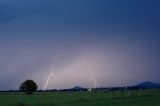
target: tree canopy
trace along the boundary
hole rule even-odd
[[[27,92],[27,94],[31,94],[35,91],[36,91],[38,87],[36,83],[32,80],[27,80],[23,82],[22,82],[19,89],[24,92]]]

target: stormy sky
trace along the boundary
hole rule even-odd
[[[38,83],[39,89],[43,89],[43,88],[50,73],[53,72],[54,76],[50,78],[47,89],[53,89],[71,88],[75,86],[90,87],[94,87],[95,81],[97,87],[123,86],[136,84],[145,81],[160,82],[160,5],[160,0],[0,0],[0,86],[0,90],[18,89],[21,82],[27,79],[31,79]]]

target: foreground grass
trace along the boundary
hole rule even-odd
[[[130,93],[126,92],[119,92],[121,91],[113,92],[107,92],[103,91],[93,92],[47,92],[35,93],[32,95],[27,95],[23,93],[0,93],[0,106],[160,106],[160,91],[158,90],[145,90],[141,91],[130,91]]]

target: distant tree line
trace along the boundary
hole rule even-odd
[[[0,92],[26,92],[26,94],[31,94],[36,91],[37,92],[66,92],[70,91],[74,92],[79,91],[89,91],[89,89],[87,88],[83,88],[79,87],[68,89],[64,89],[56,90],[58,89],[44,90],[37,90],[38,87],[36,83],[32,80],[27,80],[23,82],[20,84],[19,90],[15,90],[1,91]],[[152,89],[145,86],[140,86],[142,87],[138,86],[128,86],[126,87],[106,87],[94,88],[90,88],[90,90],[94,91],[98,91],[102,90],[106,92],[107,93],[109,91],[123,91],[121,92],[128,90],[139,90],[144,89],[142,90],[147,89]],[[156,88],[151,88],[153,89],[159,89],[160,91],[160,87],[158,88],[158,87]]]

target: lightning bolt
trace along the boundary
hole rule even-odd
[[[45,90],[48,84],[50,79],[53,75],[53,73],[51,72],[48,77],[43,89]]]
[[[92,71],[90,71],[91,74],[91,78],[95,88],[97,87],[97,83],[95,79],[94,72]]]

